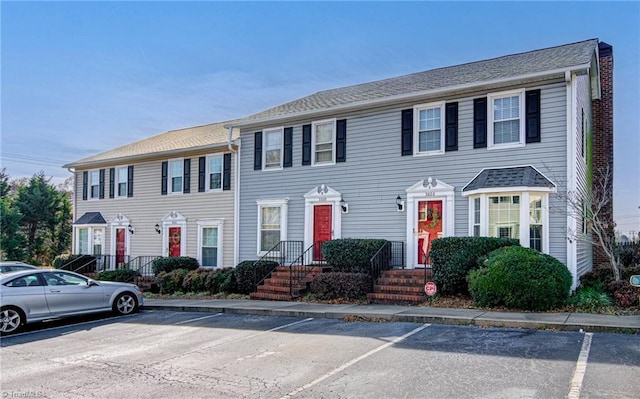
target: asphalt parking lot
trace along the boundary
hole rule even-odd
[[[637,335],[563,332],[404,323],[345,322],[341,320],[192,312],[144,311],[133,316],[81,319],[37,326],[22,334],[2,338],[0,353],[1,385],[2,397],[87,398],[471,398],[639,398],[640,342]]]

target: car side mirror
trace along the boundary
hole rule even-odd
[[[92,280],[88,280],[87,285],[89,287],[93,286],[97,286],[99,285],[96,281]]]
[[[635,287],[640,287],[640,275],[632,275],[630,278],[630,284]]]

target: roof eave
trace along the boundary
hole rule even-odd
[[[225,128],[233,127],[238,128],[267,124],[273,122],[282,120],[307,117],[328,112],[340,112],[355,109],[365,108],[371,106],[378,106],[390,103],[405,101],[430,95],[473,89],[473,88],[493,85],[532,79],[548,76],[589,69],[591,63],[587,63],[568,67],[529,74],[500,79],[470,83],[445,87],[441,88],[385,97],[378,99],[360,101],[337,106],[313,110],[280,115],[265,118],[242,121],[225,125]]]
[[[179,154],[187,152],[198,151],[202,150],[224,148],[228,147],[228,143],[226,141],[223,143],[219,143],[201,146],[157,152],[152,152],[122,157],[112,158],[107,158],[99,160],[84,162],[75,162],[63,165],[62,168],[82,168],[107,164],[129,163],[132,161],[139,161],[147,158]]]

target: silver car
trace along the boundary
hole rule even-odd
[[[0,333],[7,334],[17,332],[24,324],[55,318],[110,311],[123,315],[131,314],[139,310],[143,305],[143,298],[142,291],[134,284],[116,282],[96,281],[79,274],[67,271],[50,269],[15,271],[0,275],[0,316],[1,320]]]

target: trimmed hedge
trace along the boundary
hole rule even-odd
[[[235,289],[235,283],[234,270],[230,268],[222,269],[212,269],[201,268],[189,271],[184,278],[182,284],[182,292],[206,292],[211,294],[215,294],[221,292],[233,292]]]
[[[614,281],[608,284],[607,288],[607,292],[612,296],[618,306],[625,308],[640,306],[640,291],[638,288],[631,286],[629,280],[624,280]]]
[[[199,268],[198,262],[195,258],[187,257],[165,257],[154,260],[152,264],[152,268],[155,275],[158,276],[160,272],[165,272],[167,273],[179,269],[194,270]]]
[[[310,292],[315,295],[318,299],[325,300],[329,300],[341,298],[356,299],[366,296],[367,293],[373,292],[373,278],[367,274],[361,273],[350,273],[332,272],[321,274],[315,277],[311,283]]]
[[[354,239],[346,238],[327,241],[323,245],[322,254],[329,266],[331,266],[334,272],[355,273],[368,273],[370,269],[370,260],[385,243],[385,239]]]
[[[134,270],[126,269],[120,269],[116,270],[111,270],[103,271],[97,274],[95,278],[97,280],[105,281],[128,282],[132,282],[136,276],[140,275],[138,271]]]
[[[189,270],[185,269],[178,269],[168,272],[162,271],[158,274],[157,279],[158,286],[161,294],[172,294],[178,291],[182,291],[183,282],[186,275],[188,274]]]
[[[486,262],[486,268],[470,271],[469,276],[469,289],[475,304],[479,306],[493,307],[503,305],[508,307],[526,310],[543,311],[555,308],[564,304],[568,297],[572,282],[572,277],[567,267],[554,257],[541,253],[529,248],[512,246],[499,249],[491,253]]]
[[[507,246],[519,246],[518,240],[500,238],[484,237],[446,237],[433,240],[430,256],[434,279],[441,294],[445,295],[468,294],[467,276],[471,270],[479,268],[486,259],[487,255],[496,249]]]
[[[259,262],[256,260],[246,260],[239,263],[235,268],[235,279],[237,292],[241,294],[248,294],[254,291],[256,283],[260,281],[268,275],[279,263],[272,261],[263,261]]]

